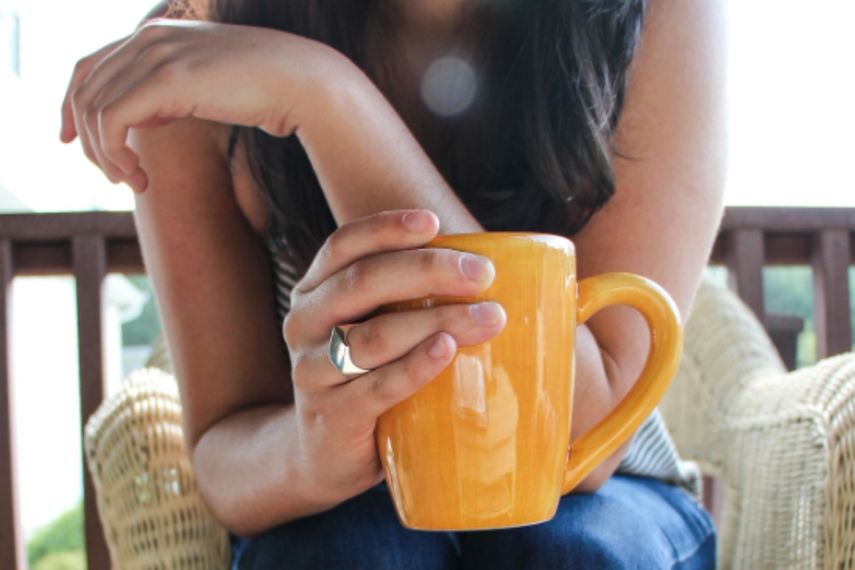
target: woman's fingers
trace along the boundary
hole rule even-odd
[[[437,376],[449,364],[456,353],[457,347],[454,337],[446,332],[440,332],[425,340],[404,357],[358,377],[336,389],[331,398],[349,410],[359,411],[354,413],[354,419],[358,421],[368,418],[373,420],[397,404],[408,398]]]
[[[294,287],[293,294],[300,295],[311,291],[333,274],[362,257],[378,252],[405,249],[423,245],[433,238],[439,227],[439,221],[435,214],[427,210],[389,210],[364,217],[344,225],[330,235],[315,256],[311,265],[303,277]]]
[[[350,327],[346,334],[351,358],[358,367],[374,370],[400,359],[415,349],[428,338],[444,331],[453,337],[457,346],[469,346],[479,344],[492,338],[504,328],[507,316],[500,304],[491,301],[472,304],[452,304],[426,309],[384,314]],[[301,391],[307,394],[325,393],[328,389],[347,383],[349,379],[337,371],[327,355],[328,345],[325,341],[317,349],[308,351],[311,356],[303,357],[299,362],[299,373],[294,375]]]
[[[458,346],[467,346],[481,343],[494,336],[504,327],[506,320],[505,311],[499,303],[488,301],[474,304],[452,304],[417,310],[382,314],[350,327],[346,335],[351,357],[355,364],[365,369],[373,369],[404,356],[426,338],[440,331],[445,331],[453,336]]]
[[[134,175],[142,174],[139,164],[139,157],[131,149],[127,142],[130,127],[147,121],[130,122],[127,112],[128,98],[138,97],[134,93],[141,90],[140,85],[148,81],[148,76],[152,73],[150,66],[157,63],[149,61],[139,61],[131,65],[117,68],[114,76],[99,88],[97,98],[88,104],[87,125],[92,137],[92,145],[101,155],[105,167],[118,178],[130,182]],[[136,191],[141,190],[131,185]]]
[[[291,346],[300,346],[304,343],[314,344],[323,340],[334,325],[360,320],[384,304],[420,298],[430,295],[471,296],[479,293],[489,286],[495,275],[495,270],[488,257],[442,248],[424,248],[385,252],[361,258],[333,275],[299,301],[310,307],[323,307],[323,311],[297,311],[286,322],[286,341]]]
[[[106,56],[93,68],[83,84],[78,89],[73,98],[76,115],[82,118],[89,147],[103,170],[112,181],[128,180],[138,171],[139,159],[127,144],[128,131],[130,127],[149,119],[157,113],[158,102],[151,100],[153,91],[158,92],[168,86],[160,85],[153,87],[149,84],[154,80],[162,79],[164,74],[159,71],[173,54],[176,48],[171,42],[165,41],[165,27],[146,25],[121,47]],[[140,119],[136,119],[139,113],[148,113]],[[147,83],[149,88],[142,89]]]
[[[130,65],[128,58],[129,49],[118,49],[102,58],[75,90],[72,96],[72,106],[76,132],[80,137],[81,143],[88,158],[102,170],[111,182],[116,183],[125,178],[130,173],[125,170],[129,165],[118,163],[104,152],[100,139],[99,128],[100,110],[106,95],[113,96],[112,94],[116,89],[114,78],[117,73],[121,74],[125,69],[131,69],[139,76],[139,65]],[[107,94],[105,94],[105,87],[110,87]]]
[[[74,116],[75,130],[80,139],[80,143],[85,155],[94,165],[103,170],[102,163],[102,159],[99,152],[93,147],[92,140],[92,136],[87,125],[85,117],[85,111],[79,108],[76,105],[72,107]],[[111,182],[118,182],[118,180],[110,171],[103,171]]]
[[[78,61],[74,68],[70,82],[65,94],[61,109],[61,125],[60,138],[61,142],[70,143],[78,133],[76,128],[73,107],[73,96],[80,84],[84,81],[99,62],[127,39],[126,37],[110,43]]]
[[[103,101],[96,104],[92,110],[95,117],[91,117],[95,139],[93,146],[99,149],[108,164],[121,164],[132,172],[137,169],[139,162],[137,155],[131,150],[127,143],[130,128],[143,123],[154,117],[167,117],[175,119],[191,115],[193,111],[192,96],[188,96],[174,102],[165,100],[161,93],[168,92],[175,92],[176,72],[167,65],[162,65],[153,71],[137,72],[129,68],[124,74],[125,79],[118,79],[104,91]],[[126,172],[122,171],[120,178],[124,178]]]

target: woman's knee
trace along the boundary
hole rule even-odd
[[[627,520],[626,514],[609,501],[596,495],[572,496],[572,508],[560,508],[553,519],[537,525],[482,533],[477,539],[464,541],[463,558],[474,562],[486,552],[490,553],[503,568],[555,569],[596,568],[620,569],[627,568],[661,568],[663,548],[670,557],[671,549],[662,536],[634,520]],[[466,564],[466,567],[476,568],[478,564]]]
[[[640,482],[616,482],[593,494],[576,494],[563,497],[554,518],[547,522],[527,527],[462,534],[464,568],[484,566],[485,557],[491,561],[493,568],[611,568],[672,568],[715,538],[710,532],[698,533],[694,524],[673,509],[665,497],[651,497],[649,490],[639,487]],[[714,568],[714,557],[704,554],[713,561],[697,568]]]

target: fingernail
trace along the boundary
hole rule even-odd
[[[489,301],[470,305],[469,310],[470,317],[479,325],[488,326],[497,324],[501,322],[503,314],[503,308],[496,302]]]
[[[417,210],[415,211],[407,212],[402,218],[402,222],[407,229],[413,233],[423,233],[432,230],[434,226],[434,216],[428,211]]]
[[[467,253],[460,256],[459,261],[460,270],[468,279],[475,281],[480,281],[494,271],[492,264],[489,260],[483,257]]]
[[[428,354],[431,358],[440,359],[446,356],[451,349],[450,344],[447,338],[448,334],[439,334],[432,342],[428,350]]]

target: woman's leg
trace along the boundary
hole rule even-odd
[[[404,528],[397,518],[387,487],[382,483],[328,511],[286,523],[250,539],[233,541],[233,552],[236,556],[232,566],[233,570],[302,569],[352,569],[381,570],[386,569],[443,570],[457,567],[457,549],[450,533],[414,531]]]
[[[615,475],[594,494],[572,494],[562,497],[555,517],[547,522],[530,526],[488,531],[457,532],[462,551],[461,568],[520,569],[629,569],[714,569],[716,552],[714,527],[708,514],[683,490],[650,478]]]

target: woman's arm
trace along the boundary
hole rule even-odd
[[[625,105],[615,138],[620,149],[639,160],[614,159],[616,195],[575,238],[578,254],[578,271],[581,278],[609,271],[629,271],[649,277],[667,289],[684,316],[688,314],[713,245],[722,214],[726,163],[725,34],[724,2],[717,0],[705,2],[686,2],[679,0],[651,0],[641,46],[632,67]],[[588,350],[603,356],[592,365],[605,371],[608,382],[585,384],[588,391],[601,393],[580,395],[590,401],[583,425],[606,413],[629,390],[646,357],[649,339],[643,319],[631,309],[613,307],[592,318],[577,337],[577,350]],[[599,484],[616,468],[620,458],[612,457],[593,476]]]
[[[213,124],[190,118],[154,129],[134,129],[129,140],[150,176],[149,191],[135,195],[136,205],[134,215],[146,268],[158,301],[158,310],[179,385],[183,407],[182,421],[188,450],[200,490],[216,517],[235,532],[248,533],[278,520],[297,518],[331,505],[315,505],[301,487],[293,458],[299,455],[288,359],[280,345],[281,329],[276,317],[270,260],[259,238],[245,220],[234,198],[221,141],[226,139]]]
[[[326,510],[378,483],[383,476],[374,436],[377,417],[421,388],[449,364],[457,347],[482,343],[499,332],[505,323],[502,310],[472,313],[467,303],[373,317],[351,331],[350,342],[356,361],[372,371],[347,381],[326,356],[332,325],[350,321],[385,304],[434,293],[461,296],[474,295],[488,286],[492,274],[486,266],[477,280],[464,271],[458,252],[420,250],[438,231],[437,218],[428,212],[389,211],[345,225],[333,232],[291,294],[291,307],[284,323],[277,323],[269,252],[241,209],[225,157],[226,128],[194,119],[185,119],[154,129],[134,129],[130,140],[150,178],[150,190],[136,196],[135,218],[146,268],[158,299],[158,309],[181,393],[184,432],[199,490],[216,517],[234,533],[250,535],[295,518]]]
[[[651,1],[638,51],[633,62],[623,113],[615,137],[620,149],[641,160],[631,162],[615,156],[616,195],[575,238],[580,278],[608,271],[631,271],[654,279],[672,295],[683,315],[688,311],[712,245],[721,216],[724,166],[724,27],[722,2]],[[319,85],[318,101],[323,101],[325,113],[315,113],[301,121],[297,134],[310,158],[338,224],[387,208],[420,207],[432,209],[440,218],[442,234],[483,230],[441,177],[394,110],[364,75],[352,72],[346,81]],[[649,348],[645,322],[630,309],[615,308],[604,311],[579,328],[576,347],[578,376],[572,434],[577,437],[605,415],[623,397],[637,377]],[[628,442],[577,487],[581,490],[594,490],[611,475],[628,446]]]
[[[69,143],[77,136],[72,111],[72,95],[78,86],[105,57],[126,39],[122,38],[106,45],[92,53],[78,60],[75,66],[61,107],[62,121],[60,136],[61,142]],[[169,8],[169,0],[163,0],[154,6],[141,20],[138,26],[142,26],[151,19],[165,16]]]
[[[356,66],[346,66],[334,81],[318,81],[312,87],[316,108],[302,112],[295,133],[306,151],[334,217],[339,224],[382,210],[400,208],[423,208],[433,210],[440,219],[440,233],[459,233],[484,230],[476,218],[469,212],[438,171],[395,110],[368,77]]]
[[[379,482],[383,478],[374,438],[377,417],[430,381],[449,363],[457,347],[485,342],[505,325],[501,307],[458,305],[372,318],[359,326],[350,339],[360,362],[372,371],[346,382],[326,356],[331,326],[371,312],[381,305],[434,293],[468,297],[486,287],[492,274],[487,259],[477,280],[471,270],[479,256],[464,256],[449,250],[430,252],[419,249],[437,233],[438,219],[427,211],[389,211],[344,225],[332,234],[292,293],[289,315],[277,331],[269,254],[242,211],[225,156],[225,124],[253,125],[280,137],[292,132],[311,79],[337,77],[339,70],[352,64],[330,47],[292,34],[244,26],[159,20],[145,25],[102,60],[73,92],[74,131],[63,131],[69,141],[79,131],[87,156],[117,178],[137,173],[128,180],[151,189],[137,201],[136,219],[146,266],[157,294],[158,308],[182,393],[184,434],[202,495],[221,522],[238,534],[251,534],[286,521],[329,508]],[[277,337],[284,337],[289,351],[285,359]]]

